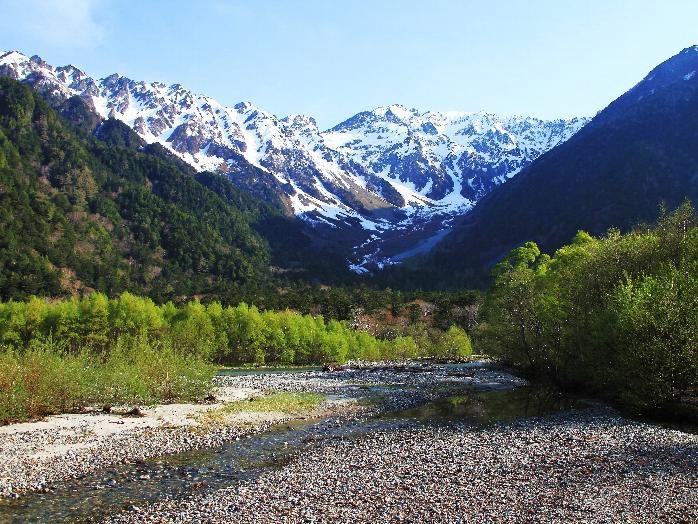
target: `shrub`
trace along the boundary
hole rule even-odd
[[[215,302],[206,306],[195,300],[178,307],[170,303],[156,305],[152,300],[125,293],[111,300],[99,292],[85,297],[56,301],[33,298],[26,302],[0,303],[0,342],[3,346],[0,376],[0,421],[5,422],[76,410],[87,404],[143,404],[192,400],[204,396],[210,387],[215,363],[238,364],[305,364],[346,361],[351,358],[371,360],[412,358],[437,352],[449,358],[460,358],[471,353],[469,338],[460,328],[452,328],[440,338],[424,333],[419,334],[419,345],[414,337],[397,335],[388,340],[380,340],[367,333],[353,330],[347,321],[326,320],[321,316],[302,315],[291,311],[264,312],[242,303],[235,307],[224,307]]]
[[[447,331],[442,333],[437,344],[437,353],[439,357],[457,360],[464,359],[472,355],[472,345],[470,339],[464,330],[455,326],[451,326]]]

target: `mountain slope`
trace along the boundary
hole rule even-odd
[[[229,108],[209,97],[192,93],[179,85],[139,82],[114,74],[98,81],[73,66],[54,67],[35,56],[30,58],[18,52],[0,53],[0,74],[29,84],[58,108],[77,95],[102,117],[125,121],[146,143],[159,143],[199,170],[211,170],[228,176],[235,184],[315,226],[317,239],[344,239],[341,248],[354,264],[392,262],[391,255],[412,248],[427,236],[443,233],[443,223],[464,212],[491,189],[514,175],[540,155],[568,138],[584,125],[586,119],[546,121],[527,117],[502,118],[486,113],[423,113],[397,105],[361,113],[323,133],[312,118],[297,114],[280,119],[246,101]]]
[[[490,193],[476,207],[430,255],[412,265],[429,281],[441,280],[453,286],[485,282],[488,268],[514,247],[530,240],[537,242],[544,251],[551,251],[568,242],[580,228],[594,234],[602,234],[610,227],[627,229],[640,222],[656,220],[661,202],[673,209],[687,197],[698,202],[698,128],[695,124],[698,117],[698,46],[686,49],[657,67],[642,81],[607,107],[570,140],[545,154],[513,179]]]
[[[295,262],[286,266],[297,270],[308,253],[302,245],[310,243],[300,230],[266,205],[261,204],[219,176],[214,184],[185,164],[181,164],[164,150],[149,151],[158,145],[143,147],[131,129],[116,119],[98,124],[97,133],[101,140],[70,126],[29,87],[7,78],[0,78],[0,298],[23,298],[31,294],[60,295],[97,289],[112,293],[129,290],[160,298],[214,292],[218,294],[270,279],[270,263]],[[295,238],[301,260],[292,261],[276,247]],[[70,114],[83,122],[90,111],[74,100]],[[269,221],[277,224],[269,231]]]
[[[26,82],[55,106],[72,96],[80,96],[103,118],[116,118],[126,123],[148,143],[160,143],[199,170],[205,170],[236,174],[254,167],[266,175],[265,185],[273,189],[274,196],[290,211],[313,218],[316,211],[324,219],[333,219],[337,216],[355,218],[359,216],[354,207],[366,214],[376,207],[391,207],[388,202],[364,188],[364,177],[371,178],[359,166],[346,162],[336,153],[325,149],[314,120],[300,116],[281,119],[246,102],[228,108],[208,97],[192,93],[178,84],[167,86],[157,82],[149,83],[136,81],[114,74],[97,81],[73,66],[54,67],[35,56],[30,58],[16,51],[0,55],[0,74]],[[354,201],[347,203],[344,193],[351,195]],[[240,182],[250,184],[247,176]]]

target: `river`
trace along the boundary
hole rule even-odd
[[[334,398],[357,398],[376,407],[363,416],[325,420],[315,419],[293,421],[215,448],[153,458],[142,462],[98,470],[83,478],[54,483],[48,493],[30,493],[16,500],[0,500],[0,522],[96,522],[123,511],[130,511],[133,515],[152,504],[170,500],[175,505],[192,497],[205,498],[224,488],[233,489],[267,477],[323,447],[340,442],[361,442],[377,434],[386,435],[437,428],[467,428],[484,430],[555,413],[569,413],[589,407],[585,401],[567,397],[543,387],[524,385],[507,374],[489,371],[479,365],[440,366],[435,370],[394,373],[386,370],[371,380],[354,376],[329,389]],[[315,370],[289,370],[266,373],[250,370],[227,372],[229,379],[253,383],[256,379],[285,388],[284,380],[309,381],[328,376]]]

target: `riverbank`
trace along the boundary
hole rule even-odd
[[[433,522],[690,522],[696,520],[698,485],[698,439],[696,435],[629,420],[606,406],[539,387],[479,362],[458,365],[394,366],[377,365],[364,369],[223,375],[216,378],[219,398],[214,405],[156,406],[154,414],[132,419],[121,416],[123,431],[100,435],[104,424],[78,434],[55,427],[38,430],[38,423],[7,451],[8,437],[0,437],[1,469],[14,484],[35,477],[38,472],[62,475],[71,468],[84,477],[38,484],[49,492],[29,493],[16,500],[0,499],[0,522],[46,522],[109,521],[114,523],[217,522],[354,522],[358,521]],[[290,416],[266,411],[280,405],[313,406],[323,399],[316,411]],[[160,417],[165,422],[154,427],[127,427]],[[64,449],[72,445],[71,452],[47,454],[47,450]],[[226,390],[232,403],[219,402]],[[93,414],[96,420],[117,415]],[[168,420],[167,409],[177,412]]]
[[[435,397],[443,387],[474,387],[480,390],[510,388],[525,382],[506,374],[483,369],[464,372],[440,367],[416,370],[411,368],[392,368],[383,364],[334,372],[314,371],[220,375],[215,378],[215,401],[208,404],[177,404],[138,409],[133,417],[129,409],[51,416],[42,421],[0,426],[0,497],[17,497],[26,492],[50,490],[53,483],[84,476],[94,471],[121,464],[137,463],[153,457],[215,447],[293,420],[347,417],[389,410],[403,409]],[[225,406],[234,401],[266,395],[275,391],[298,393],[316,393],[330,397],[314,409],[300,413],[246,411],[235,413],[226,412]],[[399,385],[403,387],[383,390],[384,385]],[[371,397],[372,402],[361,402],[365,397]]]
[[[180,453],[194,449],[211,448],[245,436],[263,431],[275,425],[303,418],[320,418],[345,415],[361,408],[356,403],[327,399],[318,406],[303,412],[265,411],[245,410],[241,412],[231,412],[226,408],[241,400],[252,400],[268,393],[263,388],[228,385],[225,377],[215,379],[217,384],[215,402],[204,404],[176,404],[142,408],[114,408],[108,413],[96,411],[87,413],[56,415],[41,421],[17,424],[0,427],[0,497],[17,497],[26,492],[49,490],[52,483],[86,475],[95,470],[120,464],[137,463],[156,456]]]
[[[184,500],[171,500],[113,518],[112,523],[257,522],[678,522],[695,522],[698,518],[698,436],[623,419],[609,409],[595,408],[483,428],[461,423],[445,426],[416,426],[364,435],[355,439],[328,442],[299,456],[287,466],[240,485]]]

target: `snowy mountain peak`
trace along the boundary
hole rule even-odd
[[[435,204],[449,202],[449,207],[470,205],[497,184],[511,177],[542,153],[565,140],[585,124],[585,119],[558,120],[546,121],[530,117],[517,117],[501,118],[489,113],[443,112],[420,112],[415,109],[408,110],[398,104],[357,115],[324,133],[325,142],[331,147],[345,154],[386,180],[398,182],[415,190]]]
[[[31,59],[25,55],[15,50],[10,51],[0,51],[0,65],[9,64],[11,63],[20,64],[27,62],[31,60],[41,61],[40,57],[34,55]]]
[[[254,106],[251,102],[247,101],[243,101],[245,102],[240,102],[234,105],[233,108],[238,111],[238,112],[243,113],[247,112],[254,108]]]
[[[300,114],[291,114],[281,120],[285,122],[294,127],[298,127],[302,128],[309,127],[313,127],[317,129],[317,124],[316,120],[312,117]]]
[[[402,122],[409,122],[414,117],[419,115],[419,112],[415,109],[409,109],[399,104],[393,104],[386,107],[380,107],[374,110],[375,114],[387,119]]]

